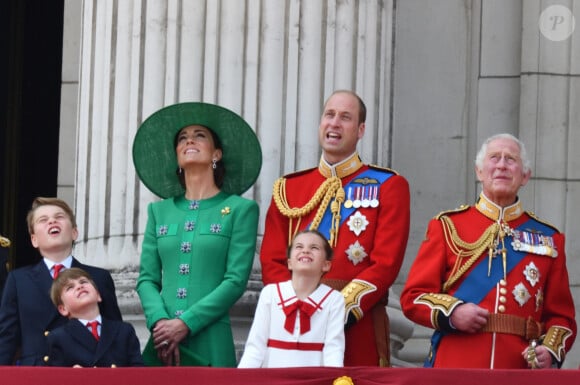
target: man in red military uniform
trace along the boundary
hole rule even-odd
[[[425,366],[456,368],[540,368],[560,367],[576,336],[575,310],[570,290],[566,262],[564,234],[538,219],[534,214],[523,211],[518,195],[519,188],[528,182],[531,172],[524,145],[510,134],[498,134],[486,140],[476,157],[476,174],[483,187],[475,206],[464,206],[456,210],[441,213],[429,223],[425,239],[411,268],[400,299],[403,312],[412,321],[435,329]]]
[[[408,182],[394,171],[363,164],[356,150],[357,142],[364,135],[366,110],[361,98],[351,91],[336,91],[326,101],[319,128],[319,140],[323,153],[318,167],[300,172],[278,179],[274,186],[273,198],[266,217],[265,231],[260,256],[264,284],[289,280],[291,275],[287,266],[286,249],[295,233],[304,228],[317,229],[326,235],[335,253],[331,269],[323,278],[323,282],[342,292],[346,307],[346,328],[345,365],[389,366],[388,321],[385,308],[389,288],[397,276],[402,263],[409,233],[410,211],[410,196]]]

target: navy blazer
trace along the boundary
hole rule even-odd
[[[60,315],[51,300],[49,294],[53,279],[43,260],[36,264],[16,269],[10,272],[5,285],[0,308],[0,365],[12,365],[17,358],[17,365],[42,366],[46,365],[48,350],[47,336],[51,330],[66,323],[68,319]],[[101,295],[102,301],[99,305],[102,317],[113,320],[122,320],[121,313],[118,306],[113,279],[107,270],[92,266],[82,264],[73,257],[72,267],[78,267],[88,272],[92,277]]]
[[[8,250],[10,249],[0,246],[0,298],[1,300],[4,285],[7,277],[8,271],[7,272],[8,256]]]
[[[99,342],[94,338],[90,330],[77,319],[71,319],[64,325],[53,330],[48,336],[49,358],[47,364],[51,366],[61,366],[70,367],[77,365],[84,367],[111,367],[144,366],[143,360],[140,351],[140,344],[132,325],[125,322],[108,320],[102,317],[101,332]]]

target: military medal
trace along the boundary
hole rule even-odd
[[[344,203],[343,206],[348,209],[351,208],[352,208],[353,204],[352,197],[352,187],[349,187],[348,190],[347,199]]]
[[[541,309],[543,305],[543,299],[544,301],[543,294],[543,290],[540,288],[537,293],[536,296],[536,311],[540,311],[538,310]]]
[[[363,189],[363,198],[361,202],[361,206],[364,208],[366,208],[370,207],[370,186],[364,186]]]
[[[362,203],[360,198],[361,196],[361,187],[356,187],[355,192],[355,199],[353,202],[353,207],[358,208],[360,208]]]
[[[540,255],[546,255],[554,258],[558,256],[558,253],[554,241],[552,237],[539,234],[533,232],[513,230],[513,239],[512,246],[514,250],[527,252]]]
[[[374,208],[378,207],[379,205],[379,200],[377,199],[378,193],[378,186],[374,186],[370,189],[372,189],[372,198],[370,202],[370,206]]]

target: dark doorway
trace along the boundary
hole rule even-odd
[[[1,54],[0,77],[0,233],[11,239],[10,260],[12,268],[36,262],[40,256],[31,246],[26,223],[26,214],[35,196],[55,196],[57,189],[62,52],[64,0],[2,0],[0,4],[0,49]]]

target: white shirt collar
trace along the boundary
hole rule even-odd
[[[66,269],[70,268],[72,264],[73,256],[69,255],[66,259],[58,263],[55,262],[46,258],[43,258],[44,262],[46,265],[49,271],[52,272],[52,269],[54,265],[59,264],[63,264]]]

